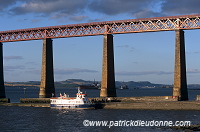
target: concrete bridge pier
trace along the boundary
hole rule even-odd
[[[115,77],[114,62],[114,58],[113,41],[113,35],[111,34],[105,34],[104,37],[104,42],[103,53],[103,57],[102,74],[102,79],[100,95],[102,97],[116,97],[115,79]]]
[[[53,63],[53,54],[52,39],[48,38],[43,40],[43,47],[42,60],[42,64],[41,79],[41,83],[40,87],[39,98],[49,98],[53,96],[51,95],[55,96],[54,78]]]
[[[0,98],[6,98],[5,90],[4,81],[3,65],[3,45],[0,41]]]
[[[173,96],[175,96],[179,98],[179,100],[188,100],[188,93],[187,86],[186,71],[186,67],[185,50],[184,33],[184,31],[182,30],[176,30],[176,39],[175,56],[175,61],[174,78],[174,83],[173,92]]]

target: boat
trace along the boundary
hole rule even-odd
[[[94,82],[92,84],[86,85],[80,85],[79,88],[82,89],[100,89],[101,85],[97,82],[96,83],[94,79]]]
[[[101,87],[91,84],[93,85],[80,85],[79,88],[84,89],[99,89]]]
[[[127,85],[123,82],[119,89],[129,89]]]
[[[54,97],[50,98],[50,107],[64,108],[75,109],[93,109],[95,108],[95,104],[88,100],[87,95],[88,94],[83,94],[80,90],[80,88],[78,88],[78,93],[77,91],[76,97],[68,97],[70,96],[64,93],[64,95],[60,94],[60,97]]]

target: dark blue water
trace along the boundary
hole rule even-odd
[[[130,120],[142,120],[146,121],[150,120],[167,121],[191,121],[192,124],[200,124],[200,111],[172,111],[150,110],[110,110],[106,109],[90,110],[74,110],[62,109],[42,108],[30,107],[0,106],[0,131],[3,132],[22,132],[20,131],[29,132],[59,132],[88,131],[94,131],[98,132],[103,131],[112,131],[116,132],[127,131],[150,131],[154,132],[165,131],[174,131],[168,127],[136,127],[114,126],[110,128],[106,126],[87,127],[83,125],[83,120],[98,121],[107,121]],[[118,96],[154,96],[171,95],[171,89],[136,89],[130,90],[117,90]],[[31,97],[38,97],[39,88],[26,89],[25,94],[23,88],[6,88],[7,97],[11,99],[12,102],[19,102],[19,98],[24,96],[28,98]],[[57,94],[61,92],[65,92],[72,96],[76,94],[76,89],[56,89]],[[90,97],[94,97],[99,95],[99,90],[86,90],[86,91]],[[193,99],[200,91],[196,90],[189,90],[190,99]]]
[[[144,88],[140,89],[125,89],[123,90],[117,89],[117,96],[120,97],[130,97],[149,96],[171,96],[172,94],[172,89],[170,88]],[[11,99],[11,102],[19,102],[20,98],[38,98],[39,96],[39,88],[26,88],[24,91],[24,87],[6,87],[6,97]],[[57,88],[56,90],[56,94],[58,97],[61,92],[63,94],[64,92],[68,94],[72,97],[76,95],[77,91],[77,88],[67,88],[69,89],[61,88]],[[81,91],[87,93],[89,97],[99,97],[99,93],[101,91],[97,89],[93,89],[87,90],[89,89],[85,89]],[[196,99],[196,95],[200,95],[200,90],[192,90],[190,89],[188,90],[189,100],[194,100]]]

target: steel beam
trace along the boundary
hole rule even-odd
[[[200,29],[200,14],[196,14],[194,15],[173,16],[163,17],[148,18],[136,19],[122,20],[114,21],[110,21],[98,22],[88,23],[76,24],[64,25],[45,27],[32,28],[6,31],[0,31],[0,38],[1,36],[0,42],[24,41],[27,40],[34,40],[50,38],[56,38],[75,37],[100,35],[109,34],[118,34],[131,33],[146,32],[167,31],[173,31],[179,29],[189,30],[192,29]]]

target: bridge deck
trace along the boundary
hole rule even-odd
[[[164,17],[147,18],[139,19],[122,20],[116,21],[111,21],[97,22],[89,23],[75,24],[67,25],[55,26],[45,27],[33,28],[14,30],[4,31],[0,31],[0,42],[11,42],[16,41],[35,40],[49,38],[61,38],[70,37],[91,36],[95,35],[112,34],[132,33],[143,32],[164,31],[168,31],[180,29],[188,30],[189,29],[199,29],[200,27],[200,13],[195,15],[174,16]]]

